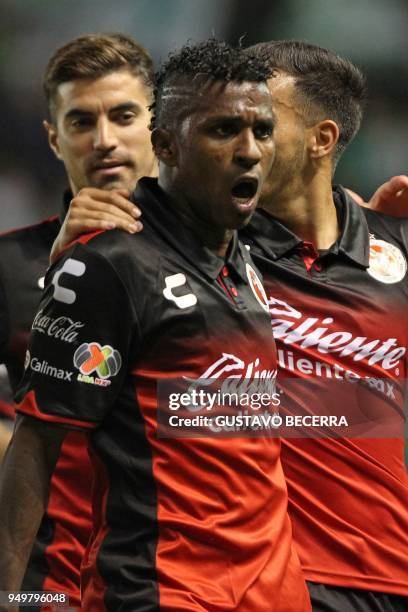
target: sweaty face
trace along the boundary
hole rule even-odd
[[[276,150],[274,163],[270,173],[264,184],[260,203],[261,207],[265,202],[270,203],[290,195],[294,198],[297,189],[301,189],[305,178],[307,159],[306,141],[307,133],[306,119],[298,96],[295,90],[295,81],[293,77],[279,73],[267,82],[272,98],[272,106],[275,118],[275,124],[274,137]]]
[[[263,181],[269,172],[274,156],[273,123],[270,95],[266,84],[248,83],[213,83],[201,92],[197,109],[181,123],[177,130],[178,154],[176,184],[178,189],[184,196],[198,218],[206,223],[227,229],[233,229],[245,225],[256,207]]]
[[[141,78],[133,75],[127,70],[114,72],[98,79],[78,79],[59,85],[55,101],[54,124],[47,126],[51,146],[59,159],[64,163],[74,195],[84,187],[133,189],[140,176],[151,175],[155,169],[155,161],[151,146],[150,133],[148,126],[150,119],[148,108],[150,101],[149,91]]]

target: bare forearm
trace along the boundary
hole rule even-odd
[[[1,471],[0,484],[0,590],[10,591],[19,590],[34,540],[47,502],[50,479],[58,456],[60,446],[65,435],[65,431],[39,423],[30,423],[25,420],[19,420],[10,446],[6,454]]]
[[[11,438],[11,429],[9,429],[1,420],[0,423],[0,465],[2,461],[9,443]]]

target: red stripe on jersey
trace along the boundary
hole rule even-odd
[[[404,441],[400,439],[343,439],[329,440],[286,439],[282,441],[282,458],[289,491],[289,511],[293,525],[295,541],[306,579],[315,582],[347,588],[370,590],[408,596],[407,573],[407,512],[404,503],[408,505],[406,468],[403,464],[403,451]],[[321,487],[325,490],[320,494],[315,493],[315,489]]]
[[[393,428],[387,437],[388,422],[382,418],[381,425],[384,436],[373,439],[362,437],[331,439],[304,439],[290,438],[282,440],[281,458],[289,491],[289,512],[293,525],[295,542],[306,579],[315,582],[349,588],[371,590],[408,596],[408,477],[404,462],[403,438],[396,439],[396,427],[389,421]],[[364,270],[358,289],[311,283],[307,276],[304,284],[297,278],[298,287],[291,289],[277,282],[273,272],[265,275],[268,296],[277,302],[272,305],[272,325],[278,350],[281,386],[287,386],[299,411],[327,410],[332,414],[358,415],[365,404],[373,414],[384,414],[389,420],[395,412],[396,423],[401,423],[396,406],[379,393],[371,393],[369,384],[356,393],[347,391],[347,385],[341,381],[347,371],[364,378],[382,383],[386,391],[389,384],[393,385],[396,397],[406,374],[407,360],[403,350],[407,346],[406,310],[399,306],[400,294],[390,298],[392,287],[365,290]],[[392,351],[402,356],[390,367]],[[329,402],[325,401],[330,387],[334,390]],[[295,384],[303,379],[310,380],[310,385]]]
[[[106,517],[107,502],[109,490],[109,476],[104,464],[97,454],[89,446],[89,451],[94,470],[93,503],[93,526],[92,537],[88,544],[83,560],[81,572],[82,603],[84,611],[95,612],[108,612],[104,604],[104,599],[107,586],[97,570],[97,559],[100,548],[106,538],[109,528]]]
[[[58,219],[58,215],[53,215],[49,217],[33,224],[28,225],[26,226],[15,228],[10,229],[0,233],[0,237],[3,237],[11,235],[15,233],[19,233],[27,230],[34,229],[44,224],[46,224],[54,221]]]
[[[15,416],[15,409],[14,405],[4,401],[0,399],[0,413],[1,417],[10,419],[14,420]]]
[[[92,527],[90,493],[92,482],[92,469],[87,450],[87,441],[84,432],[68,432],[61,449],[60,455],[51,480],[50,494],[46,511],[54,526],[54,539],[45,551],[49,571],[42,586],[42,590],[69,594],[70,605],[80,611],[80,568]],[[47,611],[48,607],[44,607],[43,612]]]
[[[169,612],[201,612],[205,610],[233,610],[240,612],[271,610],[275,612],[309,612],[312,608],[297,555],[292,542],[292,528],[287,514],[286,487],[279,459],[279,441],[266,438],[220,438],[160,439],[157,435],[157,414],[156,383],[143,377],[138,379],[136,385],[137,399],[146,423],[146,435],[152,447],[153,472],[157,487],[157,514],[159,533],[156,554],[156,566],[160,597],[160,608]],[[241,457],[246,457],[246,473],[242,468]],[[263,460],[271,464],[268,470],[264,469]]]
[[[234,302],[234,300],[228,289],[225,284],[223,280],[219,275],[216,280],[230,300],[233,302]]]
[[[108,230],[101,229],[99,230],[81,235],[73,240],[66,244],[63,248],[53,260],[52,263],[56,263],[66,251],[76,244],[86,244],[92,239],[96,236]]]
[[[57,424],[66,425],[83,429],[92,429],[96,427],[96,424],[88,422],[76,420],[69,418],[65,418],[44,413],[39,408],[36,399],[34,390],[30,390],[25,396],[22,402],[16,405],[16,412],[48,422]]]

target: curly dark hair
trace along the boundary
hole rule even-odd
[[[170,127],[181,120],[185,116],[191,113],[193,98],[207,85],[216,81],[229,82],[264,82],[272,75],[268,63],[260,52],[253,56],[240,47],[233,47],[225,42],[211,38],[195,45],[186,44],[178,51],[170,54],[167,60],[155,76],[156,87],[154,93],[154,102],[150,108],[152,112],[151,129],[158,127]]]
[[[312,124],[323,119],[331,119],[337,123],[340,132],[333,158],[335,164],[357,132],[361,123],[366,95],[366,80],[359,68],[347,60],[324,48],[306,42],[295,40],[277,40],[279,41],[263,42],[248,48],[251,58],[254,53],[269,62],[270,68],[279,69],[295,78],[295,89],[298,94],[299,104],[304,111],[307,119]]]

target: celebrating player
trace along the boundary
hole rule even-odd
[[[246,249],[238,242],[234,229],[247,224],[256,206],[261,187],[273,161],[273,116],[266,80],[270,73],[264,61],[211,40],[172,56],[159,75],[155,101],[152,140],[160,165],[159,182],[143,178],[134,197],[143,211],[144,231],[136,236],[113,232],[87,236],[67,252],[49,274],[47,288],[37,316],[46,324],[66,316],[79,323],[66,343],[60,336],[33,330],[20,394],[19,417],[2,475],[1,571],[0,589],[18,589],[23,567],[48,490],[48,482],[69,428],[87,431],[94,469],[93,532],[82,567],[83,609],[88,610],[149,609],[184,610],[309,610],[310,605],[291,537],[285,484],[279,460],[280,443],[269,436],[245,437],[161,438],[158,434],[158,399],[173,379],[204,380],[206,371],[241,378],[248,387],[253,371],[257,381],[273,378],[276,356],[261,284]]]
[[[281,371],[291,385],[293,381],[313,379],[314,399],[335,408],[335,397],[329,398],[326,390],[346,379],[376,381],[380,393],[371,392],[369,410],[379,402],[383,416],[400,408],[394,400],[406,380],[408,330],[405,317],[408,289],[407,263],[408,219],[394,219],[356,205],[341,187],[332,191],[331,180],[337,161],[360,126],[365,80],[355,66],[324,49],[303,43],[282,41],[262,44],[255,48],[263,55],[266,51],[275,74],[269,82],[276,122],[276,158],[260,202],[263,212],[256,213],[247,232],[251,253],[264,276]],[[405,610],[408,606],[408,480],[404,462],[404,435],[370,438],[368,430],[364,437],[341,439],[285,439],[282,444],[282,461],[289,488],[290,510],[296,544],[315,610]],[[354,406],[349,395],[349,409],[366,409],[357,393]],[[306,390],[298,385],[297,405],[302,407]],[[401,181],[396,199],[403,197]]]
[[[376,380],[388,390],[406,377],[407,330],[404,315],[407,291],[407,223],[357,207],[341,187],[332,191],[332,175],[337,161],[359,128],[366,80],[352,64],[319,47],[293,41],[262,44],[257,50],[268,55],[275,74],[270,82],[275,118],[276,158],[260,200],[264,212],[257,212],[244,234],[266,282],[281,371],[296,379],[314,378],[318,409],[323,408],[323,396],[331,378],[342,381],[344,374]],[[341,612],[358,609],[403,610],[408,606],[408,488],[403,456],[403,436],[394,439],[284,440],[283,462],[289,485],[290,510],[294,526],[294,534],[310,590],[314,609]],[[407,218],[408,177],[401,176],[392,179],[376,191],[370,204],[374,209]],[[102,217],[114,221],[114,209],[107,210],[102,203],[93,202],[87,207],[76,207],[56,248],[71,238],[79,226],[98,228],[97,207]],[[117,217],[118,226],[125,223],[126,217]],[[300,408],[303,398],[297,397]],[[386,266],[380,265],[385,256]]]

